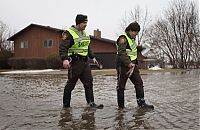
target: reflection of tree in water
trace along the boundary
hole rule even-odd
[[[66,109],[62,110],[60,116],[59,125],[61,129],[62,130],[66,130],[81,129],[94,130],[95,128],[95,118],[94,116],[95,110],[94,110],[90,108],[85,108],[81,114],[81,116],[82,117],[78,118],[74,116],[73,115],[72,109],[70,108],[71,109]]]
[[[134,113],[131,120],[129,116],[129,118],[125,118],[127,117],[125,116],[130,114],[129,112],[134,110],[127,110],[129,111],[123,110],[118,110],[118,112],[116,116],[115,121],[118,124],[115,126],[116,130],[125,130],[138,129],[142,128],[140,129],[146,129],[150,130],[154,129],[149,123],[146,118],[148,118],[144,115],[148,112],[152,110],[144,109],[137,109]]]

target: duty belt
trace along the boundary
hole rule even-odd
[[[72,59],[72,61],[88,61],[88,57],[86,56],[77,55],[74,55],[70,56]]]

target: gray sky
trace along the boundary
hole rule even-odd
[[[120,24],[126,12],[128,14],[131,10],[132,12],[137,5],[144,11],[147,7],[149,15],[153,18],[159,17],[163,13],[164,9],[168,8],[170,0],[0,0],[1,5],[0,12],[0,20],[8,25],[11,31],[17,32],[29,25],[31,23],[54,27],[56,28],[63,29],[67,28],[74,24],[75,24],[75,16],[78,14],[84,14],[88,15],[88,25],[86,29],[90,35],[93,35],[93,30],[98,28],[101,32],[103,38],[106,38],[116,40],[116,33],[120,33]]]

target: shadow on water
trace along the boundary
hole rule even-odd
[[[145,89],[145,98],[147,102],[154,105],[155,110],[144,110],[137,107],[134,87],[130,81],[127,82],[125,94],[125,109],[118,111],[116,97],[116,76],[110,76],[94,75],[94,93],[96,103],[104,103],[104,109],[92,109],[87,107],[83,87],[80,81],[78,81],[76,86],[72,93],[71,109],[62,109],[62,97],[65,84],[67,80],[66,75],[62,74],[0,74],[0,129],[4,130],[11,129],[44,129],[63,130],[82,129],[93,130],[97,129],[118,130],[137,130],[141,129],[158,130],[170,129],[183,130],[198,130],[200,126],[199,123],[199,100],[200,70],[186,70],[188,71],[160,73],[142,75]]]

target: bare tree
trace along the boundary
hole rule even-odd
[[[11,51],[13,50],[13,43],[9,41],[6,40],[11,36],[10,30],[9,32],[9,27],[4,23],[1,21],[0,22],[0,51],[6,50]]]
[[[128,25],[129,24],[132,22],[136,21],[137,22],[141,25],[141,30],[137,36],[137,42],[139,46],[142,42],[144,35],[145,32],[147,28],[151,21],[151,19],[149,15],[148,16],[148,11],[146,7],[145,12],[143,12],[139,6],[136,6],[134,9],[134,11],[130,11],[130,12],[127,16],[126,12],[121,22],[120,26],[120,30],[122,30],[124,32],[125,29]]]
[[[186,0],[175,0],[177,1],[172,1],[170,6],[168,10],[166,10],[164,17],[165,18],[161,18],[149,29],[148,33],[148,37],[149,41],[153,43],[155,50],[154,50],[159,56],[157,57],[161,57],[161,55],[163,55],[167,57],[174,68],[180,67],[181,68],[188,68],[190,65],[191,61],[196,62],[198,61],[199,53],[199,26],[198,11],[196,6],[194,2],[189,2]]]

